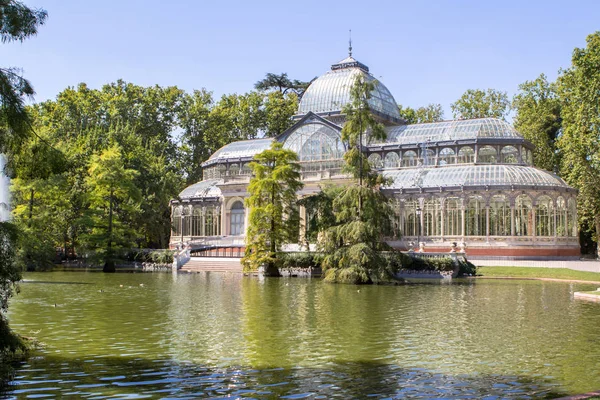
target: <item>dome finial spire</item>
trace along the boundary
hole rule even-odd
[[[349,31],[349,57],[352,57],[352,45],[351,32],[351,28]]]

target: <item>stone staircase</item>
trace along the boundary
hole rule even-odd
[[[196,257],[192,256],[188,262],[183,265],[179,271],[182,272],[219,272],[242,273],[242,266],[240,262],[240,258],[230,258],[208,257]]]

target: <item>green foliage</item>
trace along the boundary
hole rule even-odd
[[[308,87],[312,81],[307,82],[296,80],[290,80],[286,73],[279,74],[267,73],[265,78],[255,83],[255,89],[262,91],[276,91],[284,95],[290,92],[294,93],[298,96],[301,96]]]
[[[250,165],[253,175],[247,190],[250,195],[246,200],[246,206],[250,209],[249,222],[246,237],[246,252],[242,262],[246,271],[255,271],[261,266],[265,266],[265,275],[279,275],[276,266],[277,255],[283,244],[298,242],[299,220],[296,192],[302,187],[298,157],[293,151],[284,149],[282,144],[274,141],[270,148],[256,155]]]
[[[121,150],[116,144],[99,154],[92,157],[86,184],[89,189],[88,195],[89,207],[85,216],[85,222],[89,229],[82,238],[84,245],[89,248],[101,249],[105,263],[109,264],[114,261],[113,249],[120,247],[131,247],[135,242],[135,231],[130,224],[139,212],[140,192],[133,182],[138,172],[125,167]]]
[[[504,120],[510,110],[510,102],[506,92],[502,92],[494,89],[487,89],[487,91],[476,89],[469,89],[454,103],[450,104],[453,113],[453,117],[459,119],[468,119],[492,117]]]
[[[429,105],[415,109],[408,107],[399,106],[400,115],[408,124],[425,123],[439,122],[444,120],[444,113],[441,104],[429,104]]]
[[[560,100],[556,92],[556,84],[548,82],[545,75],[541,74],[536,80],[523,83],[519,87],[519,92],[513,99],[513,107],[516,111],[514,126],[524,137],[535,145],[533,153],[534,166],[551,171],[557,171],[559,166],[559,156],[557,152],[556,141],[561,130],[562,121]]]
[[[561,170],[563,178],[571,185],[579,190],[578,201],[578,214],[581,227],[588,227],[595,232],[594,238],[597,243],[600,233],[600,168],[600,104],[598,90],[600,83],[600,31],[587,36],[587,48],[576,48],[573,53],[571,67],[562,73],[558,80],[558,92],[561,100],[562,112],[562,133],[558,141],[558,147],[561,152]]]
[[[279,268],[290,269],[301,268],[299,269],[317,268],[321,266],[323,256],[321,253],[307,252],[288,253],[282,252],[284,253],[278,253],[277,256],[278,264]]]

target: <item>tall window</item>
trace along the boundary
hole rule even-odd
[[[244,226],[245,212],[243,204],[241,201],[237,201],[232,205],[231,210],[230,234],[235,236],[244,234]]]
[[[556,229],[557,236],[567,236],[567,209],[565,200],[562,196],[558,196],[556,204],[556,220],[557,224]]]
[[[460,199],[451,197],[446,199],[445,203],[444,224],[444,236],[458,236],[462,235],[462,211],[460,207]]]
[[[537,201],[535,214],[536,222],[536,236],[554,236],[554,209],[553,202],[551,198],[547,196],[540,196]]]
[[[496,163],[497,161],[497,152],[495,148],[491,146],[484,146],[479,149],[478,154],[478,162],[481,163]]]
[[[517,197],[515,204],[515,234],[518,236],[529,236],[533,234],[533,221],[532,202],[528,195],[521,195]]]
[[[461,148],[460,149],[458,155],[458,163],[473,163],[474,161],[474,152],[473,148],[466,146]]]
[[[417,236],[417,227],[418,223],[416,219],[416,215],[417,201],[413,200],[409,200],[404,203],[403,214],[404,212],[404,219],[403,236]]]
[[[493,236],[511,236],[511,215],[510,204],[504,195],[500,196],[493,196],[490,201],[490,218],[489,216],[490,229],[489,233]]]
[[[470,196],[467,204],[466,213],[466,236],[485,236],[487,231],[486,226],[486,216],[485,203],[482,196]]]
[[[176,207],[173,212],[172,223],[172,229],[173,235],[177,236],[181,235],[181,209],[180,207]]]
[[[384,167],[387,168],[396,168],[400,166],[400,158],[397,153],[393,152],[390,152],[386,154],[384,163]]]
[[[439,236],[441,226],[440,221],[441,215],[440,204],[439,200],[434,198],[429,200],[425,201],[424,205],[423,214],[423,236]]]
[[[194,207],[192,215],[191,231],[191,235],[194,236],[202,236],[202,230],[201,232],[202,224],[202,211],[200,207]]]
[[[576,218],[577,212],[576,207],[576,203],[574,199],[569,199],[567,203],[568,207],[567,213],[568,233],[569,236],[576,237],[577,235],[577,229]]]

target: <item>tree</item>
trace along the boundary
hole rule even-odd
[[[510,109],[510,103],[508,99],[507,93],[492,89],[487,89],[487,91],[476,89],[469,89],[454,103],[450,104],[453,112],[453,117],[459,119],[464,119],[485,118],[489,117],[494,118],[505,119]]]
[[[268,137],[275,137],[282,133],[291,126],[293,122],[291,118],[297,111],[298,107],[298,96],[294,93],[288,93],[286,94],[276,91],[267,94],[265,104],[266,123],[265,134]]]
[[[265,275],[272,276],[280,275],[277,268],[277,254],[283,244],[298,242],[299,218],[297,206],[297,191],[301,189],[303,185],[300,179],[300,167],[297,156],[292,150],[284,149],[280,142],[273,142],[272,147],[256,155],[250,165],[253,175],[248,187],[249,196],[246,200],[246,206],[250,209],[248,230],[246,237],[246,252],[242,261],[246,270],[256,270],[261,266],[265,266]]]
[[[588,230],[594,233],[594,240],[598,242],[600,235],[600,170],[600,97],[599,93],[600,81],[600,31],[588,36],[586,48],[576,48],[573,53],[571,67],[561,73],[558,80],[558,91],[561,101],[562,133],[558,140],[558,147],[561,152],[561,169],[562,175],[569,184],[579,189],[578,202],[579,226],[584,230]],[[600,246],[597,247],[600,257]]]
[[[429,105],[415,109],[408,107],[404,107],[399,104],[400,117],[407,121],[408,124],[425,123],[439,122],[444,120],[444,115],[443,110],[441,104],[429,104]]]
[[[22,75],[20,70],[16,68],[0,68],[0,152],[5,152],[12,141],[19,141],[30,132],[29,125],[29,118],[24,105],[24,99],[33,97],[34,91],[32,85]],[[37,28],[44,23],[47,17],[47,11],[40,9],[33,9],[29,8],[19,1],[11,0],[0,0],[0,39],[3,43],[15,41],[23,41],[37,33]]]
[[[132,220],[139,209],[140,192],[133,182],[137,174],[134,170],[125,168],[121,149],[117,146],[112,146],[100,154],[93,157],[89,170],[89,175],[86,181],[89,188],[89,196],[90,208],[89,217],[90,231],[86,240],[95,248],[101,248],[104,265],[104,272],[115,272],[115,246],[132,246],[135,240],[134,233],[128,222]]]
[[[514,121],[514,126],[524,137],[535,145],[535,149],[533,153],[534,166],[551,171],[558,171],[559,165],[559,156],[557,152],[556,141],[560,133],[562,120],[560,100],[556,92],[556,84],[548,82],[546,75],[542,74],[536,80],[523,83],[519,87],[519,93],[514,97],[512,108],[516,110],[516,115]]]
[[[362,152],[362,142],[365,131],[375,140],[385,140],[385,132],[382,125],[378,123],[370,112],[368,104],[374,84],[359,76],[353,85],[351,91],[351,100],[344,109],[347,120],[342,131],[342,140],[346,141],[349,149],[344,156],[346,164],[345,168],[355,181],[338,190],[332,190],[335,223],[325,231],[320,246],[325,255],[322,263],[326,282],[367,283],[392,281],[394,273],[381,251],[391,249],[383,240],[384,228],[388,227],[392,210],[388,200],[380,190],[380,186],[386,183],[382,176],[372,171],[367,160]]]
[[[278,75],[273,73],[267,73],[265,78],[255,83],[255,89],[262,91],[277,91],[284,95],[291,91],[295,93],[299,97],[301,97],[312,81],[306,82],[298,80],[290,80],[287,75],[287,73],[282,73]]]

